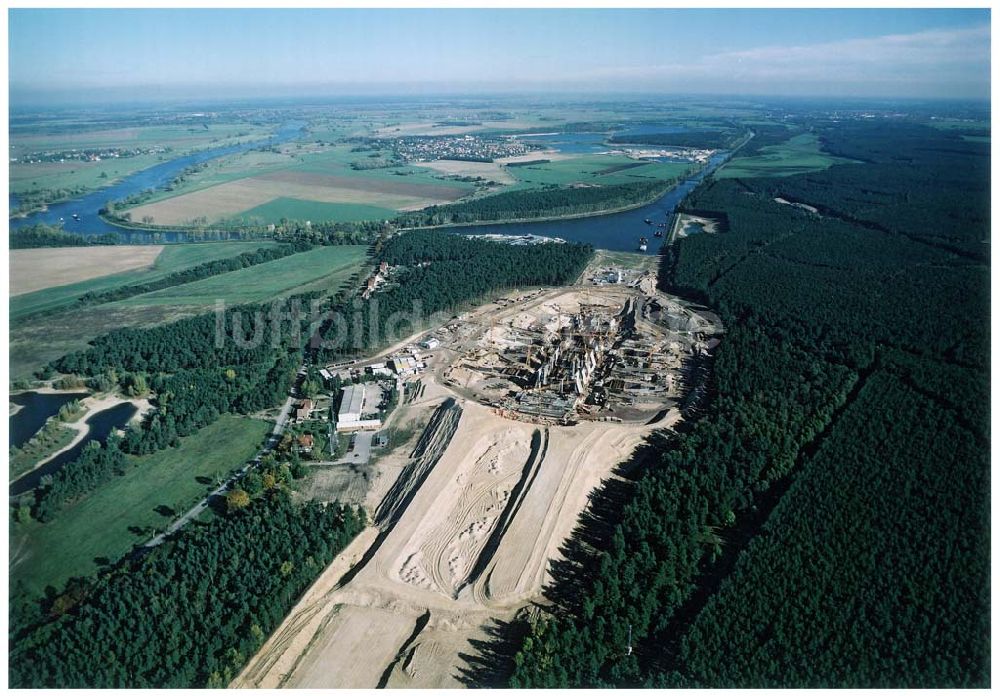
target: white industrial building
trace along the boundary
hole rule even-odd
[[[377,419],[362,419],[366,402],[366,391],[364,383],[343,387],[341,404],[338,413],[336,429],[340,431],[363,429],[377,429],[381,427],[381,421]]]

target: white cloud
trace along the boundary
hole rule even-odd
[[[911,89],[941,90],[975,87],[988,91],[990,63],[990,31],[988,25],[965,29],[939,30],[794,46],[770,46],[738,51],[726,51],[669,64],[636,66],[604,70],[582,78],[591,81],[625,81],[643,84],[675,87],[704,85],[706,89],[729,89],[742,86],[754,91],[767,86],[776,94],[792,87],[799,91],[813,87],[821,91],[824,85],[853,85],[860,88],[882,89],[896,85],[902,90]]]

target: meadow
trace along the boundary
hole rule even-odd
[[[11,379],[26,378],[49,362],[69,352],[84,349],[90,340],[109,331],[127,326],[146,327],[169,322],[203,312],[213,307],[217,298],[232,304],[267,299],[297,291],[315,290],[335,291],[360,268],[366,259],[368,246],[338,246],[320,248],[256,266],[190,283],[132,297],[126,300],[14,321],[9,334]],[[272,242],[221,242],[167,246],[157,263],[165,266],[152,271],[132,272],[60,288],[54,288],[13,298],[11,303],[12,319],[16,319],[14,306],[21,316],[40,308],[68,306],[86,290],[103,289],[154,279],[153,272],[162,275],[215,258],[222,258],[276,243]]]
[[[809,132],[794,136],[783,144],[766,146],[760,149],[761,154],[748,157],[735,157],[714,173],[716,178],[782,177],[825,170],[834,165],[852,163],[852,160],[833,156],[822,151],[818,138]]]
[[[518,179],[521,184],[533,187],[549,185],[564,185],[576,183],[590,183],[604,185],[614,185],[646,180],[663,180],[682,176],[692,168],[692,164],[681,162],[643,162],[620,155],[590,155],[535,164],[531,164],[507,168],[508,172]],[[545,155],[539,155],[543,160]]]
[[[183,439],[179,448],[163,450],[148,456],[131,458],[134,466],[62,512],[52,520],[43,524],[33,520],[12,527],[10,581],[15,588],[22,583],[27,594],[40,595],[46,586],[61,587],[69,577],[93,575],[106,559],[114,561],[151,536],[153,529],[166,527],[175,513],[182,514],[216,486],[217,482],[254,455],[271,426],[270,422],[225,414],[214,423]]]
[[[261,223],[278,223],[281,219],[294,220],[317,220],[341,222],[349,222],[367,220],[389,219],[395,216],[397,211],[390,208],[371,205],[348,203],[328,203],[285,197],[279,197],[269,202],[246,211],[235,217],[233,221],[242,220]]]
[[[444,179],[425,168],[404,166],[385,169],[355,170],[349,164],[365,159],[367,153],[352,153],[347,145],[334,147],[286,145],[280,153],[251,153],[230,157],[185,177],[182,183],[169,192],[164,191],[128,211],[134,221],[150,217],[155,225],[185,224],[199,218],[210,220],[261,218],[265,222],[278,222],[288,209],[300,213],[308,203],[327,204],[310,209],[316,213],[304,219],[347,221],[372,218],[358,216],[372,214],[377,218],[392,217],[384,214],[453,201],[475,190],[471,183]],[[294,199],[302,202],[291,204],[280,199]],[[378,209],[365,212],[363,205]]]
[[[25,134],[12,132],[10,157],[17,158],[36,152],[112,148],[170,148],[169,152],[144,154],[133,157],[116,158],[93,162],[72,160],[63,162],[20,163],[16,162],[9,164],[10,187],[13,194],[42,189],[55,190],[82,187],[91,190],[102,188],[120,179],[164,161],[175,158],[192,151],[227,145],[239,141],[265,137],[270,129],[264,126],[236,122],[194,127],[187,125],[135,127],[98,130],[86,130],[86,124],[81,124],[83,130],[70,132]]]
[[[107,307],[193,306],[211,309],[220,298],[230,305],[264,301],[297,291],[302,292],[321,287],[335,289],[354,274],[365,261],[369,247],[360,245],[321,247],[274,261],[194,282],[140,295],[119,302],[111,303]]]
[[[175,272],[207,262],[232,257],[248,251],[276,246],[277,242],[267,241],[246,242],[213,242],[169,245],[155,248],[161,249],[150,268],[115,272],[115,263],[109,263],[107,268],[110,272],[102,276],[17,295],[10,298],[10,317],[13,321],[36,312],[68,307],[87,292],[99,292],[134,284],[153,281]],[[123,264],[149,248],[123,245],[82,249],[70,248],[51,250],[15,250],[11,252],[11,277],[55,275],[55,271],[40,251],[53,251],[65,255],[69,262],[80,253],[102,252],[123,259]]]

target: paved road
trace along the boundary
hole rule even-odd
[[[287,423],[294,404],[298,397],[296,395],[306,372],[304,365],[298,370],[296,381],[292,388],[292,392],[287,398],[275,422],[275,426],[262,448],[252,460],[222,483],[202,500],[175,521],[164,531],[152,537],[140,548],[152,548],[161,544],[170,536],[185,526],[208,508],[211,498],[221,494],[229,488],[231,484],[241,478],[252,468],[259,465],[261,457],[276,446],[280,440]]]

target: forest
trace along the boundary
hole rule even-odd
[[[390,333],[400,337],[421,329],[413,321],[425,321],[434,313],[456,311],[490,292],[514,288],[571,283],[580,275],[592,256],[594,250],[587,245],[553,243],[528,246],[518,246],[468,238],[446,231],[414,231],[390,237],[382,248],[379,258],[394,267],[390,288],[375,294],[371,301],[356,307],[357,317],[325,326],[321,334],[325,346],[317,352],[317,360],[332,360],[340,356],[365,353],[390,341]]]
[[[773,179],[709,180],[685,201],[685,207],[726,216],[728,232],[684,239],[662,259],[663,287],[706,303],[720,313],[728,333],[716,352],[705,415],[655,443],[658,454],[629,475],[629,483],[605,487],[571,543],[548,591],[554,608],[530,624],[514,660],[510,686],[811,687],[982,687],[989,684],[989,631],[988,346],[988,265],[974,243],[987,237],[989,213],[982,162],[989,146],[929,128],[856,122],[816,126],[831,151],[858,161],[817,173]],[[820,216],[773,201],[780,195],[817,206]],[[909,215],[891,219],[891,206],[906,207],[906,198],[930,225]],[[933,179],[941,190],[921,201]],[[876,195],[889,211],[868,202]]]
[[[398,215],[392,222],[399,227],[423,227],[450,224],[463,224],[484,221],[498,221],[578,215],[642,204],[661,196],[676,181],[665,180],[602,186],[572,187],[555,187],[530,190],[509,191],[458,203],[430,206],[419,211]]]
[[[366,525],[363,512],[335,504],[293,504],[286,489],[274,485],[243,507],[181,532],[176,539],[138,558],[125,560],[95,579],[76,579],[43,607],[15,604],[11,616],[10,685],[15,688],[170,688],[225,687],[266,639],[321,570]]]

